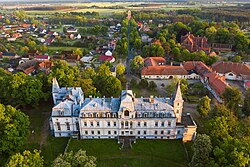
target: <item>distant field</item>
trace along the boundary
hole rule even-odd
[[[131,150],[122,151],[118,148],[121,147],[118,143],[117,145],[117,140],[110,139],[106,140],[99,139],[95,140],[87,139],[89,140],[80,140],[72,139],[69,145],[68,151],[72,150],[76,151],[80,149],[86,150],[88,155],[92,155],[97,157],[97,166],[102,167],[111,167],[109,166],[121,167],[125,166],[132,167],[155,167],[153,166],[162,167],[186,167],[188,164],[185,156],[185,152],[183,147],[181,141],[177,140],[146,140],[140,139],[136,141]]]

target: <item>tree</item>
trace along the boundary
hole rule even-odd
[[[201,99],[200,100],[196,108],[200,115],[203,117],[207,116],[210,110],[210,105],[211,99],[207,96],[206,96]]]
[[[81,166],[86,167],[96,167],[96,158],[93,156],[87,156],[86,151],[84,151],[80,149],[79,151],[75,153],[72,151],[71,151],[68,153],[64,153],[64,155],[60,154],[54,161],[53,163],[53,167],[77,167]]]
[[[245,95],[244,102],[243,106],[242,111],[246,116],[250,116],[250,90],[249,87],[246,91]]]
[[[76,48],[73,52],[75,53],[73,54],[79,55],[81,58],[83,55],[82,50],[80,48]]]
[[[132,78],[130,82],[130,86],[133,88],[137,87],[137,83],[136,79]]]
[[[241,91],[238,88],[234,87],[227,87],[223,93],[222,96],[224,102],[227,107],[232,111],[236,113],[237,113],[239,108],[239,104],[243,103],[242,102],[242,98],[241,100],[242,95]]]
[[[35,41],[29,41],[28,44],[29,50],[36,50],[37,45]]]
[[[18,153],[15,154],[11,156],[9,161],[6,166],[9,167],[25,167],[23,166],[32,167],[42,167],[44,166],[43,163],[44,162],[43,157],[40,156],[40,151],[36,150],[33,151],[33,153],[28,150],[25,150],[22,154]]]
[[[241,58],[243,57],[240,56],[236,56],[232,58],[232,62],[235,62],[240,63],[241,62]]]
[[[42,53],[43,53],[47,52],[47,48],[46,45],[42,44],[44,45],[39,46],[41,47],[39,48]]]
[[[142,88],[146,89],[148,86],[148,81],[145,79],[141,79],[140,83],[139,81],[139,86]]]
[[[119,76],[123,75],[126,69],[126,68],[123,64],[119,63],[116,67],[116,75]]]
[[[26,141],[29,135],[29,129],[28,129],[30,124],[28,116],[19,110],[17,110],[13,107],[9,105],[5,106],[1,104],[0,105],[0,135],[1,133],[0,142],[0,153],[3,153],[10,154],[19,149]]]
[[[131,70],[135,72],[137,71],[138,73],[139,71],[143,66],[144,64],[144,59],[140,56],[136,56],[136,58],[135,56],[133,60],[131,60],[130,65]]]
[[[212,150],[212,144],[209,136],[205,134],[198,134],[196,138],[192,147],[193,151],[194,151],[192,159],[190,165],[192,167],[204,167],[208,166],[209,162],[209,156]]]
[[[142,42],[140,38],[136,38],[134,42],[134,46],[136,50],[140,50],[142,45]]]
[[[155,82],[154,81],[150,81],[149,84],[149,89],[153,91],[156,90],[157,86]]]

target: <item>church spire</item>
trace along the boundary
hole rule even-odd
[[[58,83],[55,77],[53,77],[52,89],[52,93],[57,92],[59,92],[60,88]]]
[[[183,100],[180,86],[180,82],[178,82],[176,88],[175,94],[174,97],[174,101],[178,101],[178,100],[182,101]]]

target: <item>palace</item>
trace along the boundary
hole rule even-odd
[[[119,98],[110,97],[112,98],[95,98],[91,96],[87,98],[84,98],[84,94],[80,87],[66,87],[60,88],[57,80],[53,78],[52,92],[54,104],[51,115],[50,122],[51,131],[55,137],[73,137],[81,139],[105,139],[109,138],[118,139],[124,137],[128,137],[136,139],[140,138],[151,139],[181,139],[184,141],[192,141],[195,137],[197,127],[190,114],[185,115],[182,113],[183,107],[183,100],[179,84],[176,86],[176,90],[172,98],[157,97],[151,96],[147,98],[143,97],[139,98],[135,98],[135,96],[131,90],[123,90]]]

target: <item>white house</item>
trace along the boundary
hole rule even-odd
[[[123,90],[119,98],[110,97],[112,98],[94,98],[91,96],[85,99],[82,90],[78,87],[60,88],[55,78],[54,77],[52,88],[53,99],[55,105],[52,109],[50,124],[52,132],[55,137],[66,137],[70,136],[79,138],[80,139],[100,139],[115,138],[119,140],[124,137],[128,137],[135,140],[140,138],[151,139],[181,139],[184,141],[190,141],[194,139],[197,127],[190,115],[182,115],[183,101],[179,83],[177,87],[174,98],[161,98],[152,96],[145,98],[136,98],[131,90]]]

